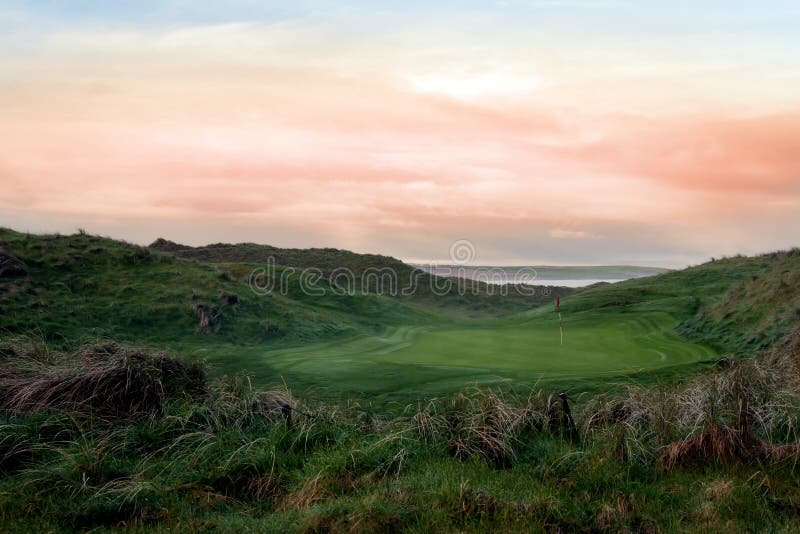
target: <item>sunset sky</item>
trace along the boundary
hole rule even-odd
[[[594,264],[627,263],[680,266],[723,254],[761,252],[800,244],[800,2],[607,0],[409,1],[127,1],[19,2],[0,0],[0,225],[19,230],[72,232],[79,229],[145,244],[160,236],[190,244],[251,241],[289,247],[323,246],[386,254],[414,261],[446,260],[452,241],[470,239],[482,264]]]

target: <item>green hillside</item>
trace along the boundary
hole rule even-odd
[[[242,264],[264,266],[271,262],[283,268],[316,269],[323,278],[338,284],[339,288],[351,292],[375,293],[400,300],[409,305],[431,310],[439,310],[448,316],[467,317],[496,316],[524,310],[551,301],[555,296],[571,294],[571,288],[548,286],[545,281],[539,290],[510,286],[504,289],[482,281],[453,279],[449,280],[432,276],[426,272],[392,257],[370,254],[361,254],[333,248],[289,249],[251,243],[229,244],[218,243],[199,247],[190,247],[160,238],[150,245],[151,249],[205,263],[220,264]]]
[[[397,320],[416,322],[424,320],[426,314],[396,302],[369,295],[345,296],[311,300],[300,290],[298,276],[289,277],[288,294],[254,295],[246,281],[253,267],[245,264],[227,265],[210,265],[182,259],[126,243],[88,235],[58,236],[30,236],[3,229],[0,233],[0,247],[19,258],[26,267],[26,275],[3,280],[1,300],[4,311],[0,328],[10,333],[40,332],[46,339],[56,342],[103,337],[138,343],[171,343],[206,338],[229,343],[299,343],[375,330]],[[211,317],[206,328],[200,326],[199,309]]]
[[[748,275],[743,279],[739,279],[717,299],[702,306],[696,315],[681,325],[681,332],[692,339],[712,344],[727,352],[752,354],[770,347],[800,320],[800,249],[795,248],[789,251],[770,254],[753,260],[758,267],[748,271]],[[738,258],[731,260],[718,260],[714,264],[732,263],[732,267],[739,269],[747,260]]]
[[[343,251],[314,251],[276,256],[286,264],[277,264],[274,275],[287,281],[285,290],[260,295],[252,291],[248,281],[253,270],[262,268],[274,248],[253,245],[209,246],[217,255],[201,254],[194,260],[164,252],[93,235],[31,235],[0,228],[0,248],[24,266],[24,272],[0,279],[1,330],[10,333],[37,333],[56,343],[103,337],[138,343],[169,344],[198,342],[286,346],[375,332],[397,324],[422,324],[462,317],[508,314],[550,301],[553,295],[570,293],[567,288],[552,288],[546,296],[539,290],[532,297],[515,294],[509,298],[488,291],[486,285],[478,285],[467,295],[459,295],[455,289],[441,297],[431,294],[427,277],[420,282],[420,291],[398,298],[358,291],[334,291],[326,277],[302,283],[325,294],[319,297],[301,289],[301,272],[290,267],[312,266],[329,271],[335,264],[361,274],[368,267],[393,267],[406,276],[414,269],[391,258],[360,255]],[[201,328],[200,310],[209,318],[209,324]]]
[[[90,235],[36,236],[0,229],[0,530],[12,532],[138,531],[201,532],[460,532],[793,531],[797,525],[800,481],[800,328],[798,319],[800,250],[724,259],[656,276],[562,292],[560,320],[549,295],[508,299],[484,293],[388,296],[367,291],[341,295],[322,278],[303,288],[295,268],[305,264],[331,270],[340,260],[362,275],[370,267],[397,265],[393,259],[334,251],[291,251],[275,267],[275,276],[287,275],[287,290],[260,295],[247,285],[252,270],[263,266],[265,249],[257,245],[212,246],[217,255],[162,242],[152,249]],[[557,394],[563,387],[571,395],[569,416]],[[724,353],[755,357],[717,360]]]
[[[798,254],[796,250],[749,258],[727,258],[679,271],[611,284],[598,284],[579,291],[562,288],[538,288],[532,297],[511,290],[504,297],[494,286],[478,283],[459,293],[457,283],[441,295],[431,291],[430,276],[393,258],[329,249],[284,249],[252,244],[188,247],[160,239],[148,248],[83,233],[68,236],[32,235],[0,229],[0,247],[17,272],[7,271],[0,281],[0,328],[4,335],[32,335],[64,349],[98,338],[171,349],[212,362],[219,372],[248,372],[259,385],[270,386],[285,382],[325,397],[366,395],[380,403],[454,391],[469,383],[519,388],[549,380],[581,390],[633,375],[683,367],[729,352],[747,354],[768,346],[791,326],[796,317]],[[343,266],[353,273],[356,285],[367,279],[367,274],[390,268],[400,282],[416,275],[421,282],[411,294],[384,294],[367,284],[362,291],[344,292],[328,277]],[[274,260],[274,278],[286,281],[283,290],[262,294],[250,288],[251,273]],[[562,297],[563,346],[551,300],[556,293]],[[319,268],[320,279],[302,279],[301,268]]]
[[[564,300],[563,309],[573,312],[591,310],[606,314],[615,310],[627,313],[635,313],[658,310],[667,312],[680,321],[678,332],[687,338],[714,346],[719,350],[736,354],[753,354],[756,350],[768,348],[797,321],[797,304],[800,300],[800,248],[750,257],[739,256],[714,260],[697,266],[652,277],[610,284],[599,284]]]

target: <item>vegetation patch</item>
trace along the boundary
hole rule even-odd
[[[203,395],[205,386],[204,371],[198,363],[189,363],[161,354],[151,354],[141,350],[124,348],[112,343],[97,344],[70,355],[52,353],[29,344],[21,346],[6,342],[0,351],[0,410],[13,414],[32,414],[48,411],[77,412],[120,417],[153,417],[163,413],[167,398],[185,395],[194,396]]]

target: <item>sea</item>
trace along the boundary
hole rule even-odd
[[[576,288],[583,287],[602,282],[613,283],[634,278],[638,278],[660,274],[669,270],[663,268],[625,265],[619,266],[551,266],[545,265],[516,267],[502,266],[480,266],[412,264],[416,267],[438,276],[457,277],[497,284],[519,284],[560,286]]]

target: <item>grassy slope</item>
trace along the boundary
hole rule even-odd
[[[326,249],[304,251],[247,244],[193,248],[162,242],[154,244],[161,252],[95,236],[32,236],[0,229],[0,246],[20,257],[28,266],[30,276],[0,281],[0,329],[10,334],[34,333],[63,346],[98,337],[171,348],[210,359],[224,372],[248,371],[258,383],[267,386],[286,381],[298,389],[315,388],[316,395],[366,397],[379,401],[408,399],[455,390],[467,383],[529,385],[545,378],[578,392],[609,382],[609,374],[620,378],[713,357],[709,344],[717,350],[747,352],[776,338],[791,321],[797,289],[798,255],[795,251],[752,258],[730,258],[654,277],[596,286],[562,299],[566,343],[557,345],[557,326],[551,308],[529,309],[551,297],[507,298],[494,294],[436,296],[424,291],[410,297],[392,298],[371,294],[308,296],[299,290],[297,274],[290,277],[289,294],[255,295],[246,284],[249,273],[271,256],[279,260],[278,275],[287,267],[317,266],[326,273],[343,264],[359,274],[368,268],[393,267],[406,277],[413,269],[391,258]],[[219,308],[221,316],[207,335],[197,334],[197,305]],[[239,295],[239,303],[230,306],[219,299],[220,292]],[[675,336],[679,332],[703,345],[690,344]],[[485,318],[503,311],[504,318]]]
[[[67,346],[82,339],[109,338],[132,343],[177,347],[193,352],[213,348],[213,353],[225,358],[243,346],[285,347],[383,332],[396,324],[415,325],[447,322],[452,318],[514,313],[551,299],[540,295],[507,299],[498,294],[488,294],[485,284],[475,296],[446,295],[439,303],[429,292],[397,299],[369,293],[334,294],[324,278],[314,286],[328,291],[323,297],[310,296],[300,290],[300,273],[291,271],[287,291],[257,296],[246,283],[254,268],[262,267],[263,252],[273,249],[255,247],[255,255],[249,246],[237,247],[208,263],[179,257],[111,239],[87,235],[29,235],[0,228],[0,247],[24,261],[29,275],[0,279],[0,333],[40,335],[49,342]],[[368,266],[399,264],[399,269],[412,270],[400,262],[376,256],[364,256],[342,251],[310,251],[310,260],[326,267],[340,261],[356,272]],[[211,325],[209,335],[199,335],[196,307],[216,308],[220,315]],[[238,304],[228,304],[221,298],[222,293],[238,296]],[[281,277],[288,266],[276,266],[276,277]],[[235,263],[246,258],[252,263]]]
[[[800,298],[800,249],[794,249],[751,257],[740,256],[716,260],[700,265],[650,278],[631,280],[611,285],[600,284],[565,300],[563,306],[565,312],[592,311],[635,313],[658,311],[666,312],[679,321],[678,332],[690,339],[708,344],[721,351],[746,355],[768,347],[788,330],[798,316],[796,304]]]
[[[446,291],[442,290],[444,281],[392,257],[370,254],[359,254],[344,250],[328,248],[287,249],[251,243],[229,244],[220,243],[199,247],[191,247],[158,238],[149,248],[184,258],[193,259],[203,263],[218,264],[242,263],[252,265],[265,265],[271,261],[278,266],[299,270],[308,269],[317,269],[325,279],[340,281],[341,287],[359,292],[376,293],[391,297],[413,307],[441,312],[448,316],[463,317],[483,317],[501,315],[523,310],[549,301],[553,296],[570,294],[572,290],[561,287],[547,287],[546,291],[538,290],[532,296],[513,289],[502,295],[497,286],[478,281],[464,282],[470,294],[464,296],[455,280],[451,280]],[[344,270],[353,276],[348,284],[338,276]],[[394,282],[388,282],[384,276],[390,272],[394,273]],[[414,291],[406,296],[402,290],[414,286]]]
[[[107,337],[129,342],[154,344],[207,342],[222,343],[294,344],[378,330],[398,320],[414,323],[427,320],[430,315],[400,303],[370,295],[343,296],[312,300],[300,291],[297,276],[290,279],[289,294],[258,296],[251,292],[246,281],[252,265],[208,265],[177,258],[118,241],[92,236],[29,236],[7,230],[0,230],[0,247],[12,252],[27,264],[30,275],[0,282],[3,311],[0,328],[10,333],[40,332],[47,339],[54,342]],[[194,310],[199,305],[219,308],[218,331],[208,336],[197,336],[198,319]],[[220,292],[238,295],[240,303],[229,306],[220,299]]]
[[[767,259],[762,268],[751,272],[745,279],[738,281],[718,299],[701,308],[698,314],[681,325],[681,331],[692,339],[716,345],[722,350],[734,353],[752,353],[770,347],[800,319],[800,248],[773,254],[761,259]]]
[[[785,368],[765,373],[745,360],[742,368],[699,380],[678,391],[643,388],[605,402],[572,404],[582,437],[575,441],[560,432],[561,411],[544,395],[510,399],[487,392],[472,392],[411,408],[405,418],[383,419],[357,405],[335,406],[303,403],[293,425],[284,425],[277,402],[298,403],[283,390],[260,395],[239,379],[213,382],[198,389],[191,373],[192,392],[181,393],[179,387],[153,398],[152,406],[137,404],[139,390],[152,386],[152,380],[187,375],[178,364],[154,366],[114,347],[88,348],[73,356],[6,343],[0,347],[0,531],[44,531],[287,532],[352,532],[619,531],[670,532],[792,531],[797,525],[800,479],[797,448],[800,389],[797,361],[784,360]],[[97,400],[93,390],[130,381],[129,410],[156,410],[153,417],[92,416],[87,401],[73,407],[62,397],[28,395],[42,380],[32,369],[65,390]],[[763,425],[750,426],[752,438],[780,456],[745,457],[733,454],[744,447],[723,439],[698,450],[690,447],[708,427],[732,428],[747,396],[753,413],[761,414]],[[16,402],[20,397],[52,406],[29,413],[29,404]],[[115,363],[98,370],[87,363],[101,356]]]
[[[796,250],[749,258],[741,257],[724,259],[654,277],[635,279],[613,284],[599,284],[561,300],[566,344],[559,345],[557,320],[551,306],[524,312],[515,316],[464,324],[430,324],[405,331],[402,336],[370,336],[346,342],[316,344],[301,350],[250,351],[241,356],[252,368],[265,359],[294,387],[315,387],[315,396],[337,391],[358,398],[403,400],[455,390],[465,384],[503,384],[518,388],[548,381],[551,386],[579,392],[627,383],[631,379],[661,379],[695,369],[695,362],[711,359],[719,352],[752,354],[752,347],[737,341],[754,337],[768,342],[787,331],[794,312],[789,303],[798,301],[800,293],[794,285],[800,268],[800,255]],[[777,289],[772,295],[762,295],[749,305],[731,296],[754,279]],[[732,326],[713,318],[727,316],[739,321]],[[770,337],[758,338],[763,324],[769,325]],[[733,342],[720,333],[736,331]],[[751,320],[756,313],[764,316],[760,322]],[[739,307],[730,311],[733,302]]]
[[[211,385],[208,397],[200,401],[177,400],[167,405],[166,416],[148,420],[86,419],[72,413],[0,414],[0,531],[142,530],[187,531],[413,531],[717,531],[794,530],[799,519],[800,481],[796,450],[784,461],[715,457],[703,451],[695,461],[665,469],[659,460],[669,444],[682,444],[711,424],[731,424],[747,398],[771,430],[755,425],[758,437],[776,444],[796,442],[800,425],[797,361],[750,389],[741,372],[701,381],[678,392],[649,387],[609,401],[612,412],[621,404],[622,424],[588,425],[592,414],[606,413],[579,400],[573,406],[585,439],[577,444],[533,423],[515,427],[511,436],[491,434],[509,408],[489,395],[443,400],[455,415],[440,414],[442,403],[410,411],[408,419],[385,421],[359,407],[305,406],[319,415],[290,428],[253,413],[261,400],[235,379]],[[2,230],[0,246],[24,258],[32,276],[1,281],[2,327],[15,334],[38,327],[53,342],[100,335],[156,344],[168,339],[177,346],[236,351],[229,364],[236,369],[254,343],[295,344],[283,354],[308,363],[314,344],[346,358],[354,343],[367,345],[372,354],[402,346],[413,333],[433,335],[416,338],[422,351],[407,356],[428,359],[453,343],[466,350],[509,345],[504,365],[516,365],[513,346],[543,319],[541,335],[550,335],[553,310],[536,310],[497,320],[469,324],[484,327],[463,342],[465,323],[374,295],[321,302],[304,300],[301,294],[252,300],[240,280],[250,265],[207,265],[149,253],[135,246],[88,236],[31,237]],[[599,286],[562,300],[568,336],[586,335],[585,348],[602,349],[610,325],[644,323],[642,334],[663,332],[672,340],[674,326],[723,350],[743,339],[745,354],[773,339],[773,324],[782,332],[796,324],[798,255],[796,251],[753,258],[732,258],[653,278]],[[218,290],[241,294],[242,304],[224,309],[220,333],[196,336],[193,306],[198,302],[218,305]],[[437,379],[435,366],[405,367],[386,362],[366,377],[392,386],[391,372],[411,383]],[[507,439],[514,457],[500,465],[478,454],[457,455],[459,445],[491,449]],[[517,413],[523,420],[553,417],[546,401],[521,399]],[[279,322],[279,312],[289,314],[281,338],[269,337],[261,312]],[[57,358],[43,350],[30,370]],[[332,385],[342,367],[327,366]],[[450,431],[441,421],[454,421],[462,426]],[[431,437],[425,424],[438,418]],[[401,357],[403,348],[385,355]]]

